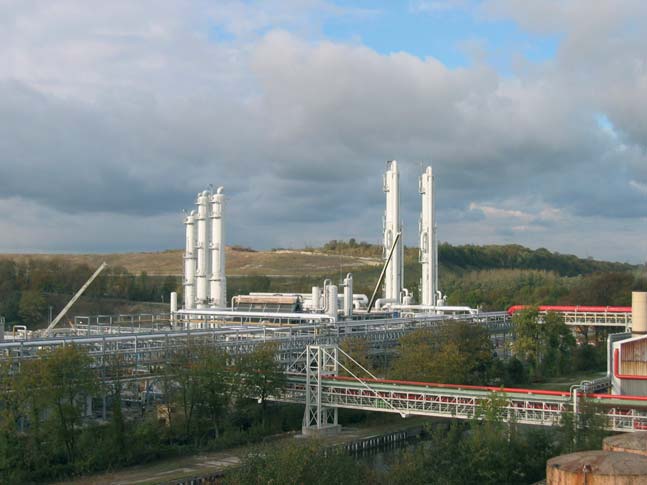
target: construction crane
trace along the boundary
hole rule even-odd
[[[103,262],[100,266],[85,283],[77,292],[61,311],[43,332],[44,336],[49,336],[51,332],[54,328],[65,315],[76,301],[80,298],[85,291],[104,269],[108,266],[106,262]]]
[[[384,281],[386,273],[388,267],[391,262],[392,257],[397,246],[399,240],[401,236],[401,232],[397,232],[394,239],[390,250],[387,258],[377,282],[376,286],[372,295],[367,308],[367,313],[370,313],[372,308],[375,303],[378,292]]]

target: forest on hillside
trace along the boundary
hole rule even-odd
[[[542,249],[532,250],[518,245],[486,246],[467,245],[455,246],[445,243],[439,245],[440,286],[449,304],[469,305],[487,310],[502,310],[513,304],[534,304],[629,305],[631,290],[647,289],[647,267],[587,259],[552,252]],[[3,259],[0,263],[0,317],[4,317],[7,325],[24,324],[33,329],[46,325],[49,305],[57,312],[94,271],[86,264],[67,264],[61,261]],[[87,290],[84,300],[88,312],[99,313],[109,312],[115,301],[168,303],[170,291],[177,291],[182,297],[182,282],[179,276],[152,276],[144,272],[133,274],[120,267],[108,267]],[[322,275],[304,275],[296,276],[228,276],[228,297],[253,291],[281,292],[286,291],[309,292],[312,286],[322,284]],[[320,248],[307,250],[334,254],[381,257],[382,247],[351,239],[347,241],[332,240]],[[347,270],[354,273],[355,293],[372,294],[382,268],[374,266],[344,268],[340,266],[339,273],[327,275],[336,283],[341,282]],[[405,286],[417,297],[420,277],[417,248],[405,248]]]

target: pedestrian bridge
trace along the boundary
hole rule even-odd
[[[278,400],[307,404],[303,428],[324,428],[337,425],[337,408],[396,413],[404,417],[413,415],[461,419],[483,419],[487,413],[494,413],[503,421],[531,425],[552,426],[559,425],[566,414],[578,416],[582,411],[582,405],[586,400],[588,410],[605,417],[605,428],[614,431],[634,431],[647,429],[647,397],[637,396],[624,396],[591,393],[596,383],[574,386],[570,392],[480,386],[458,385],[379,379],[372,376],[360,377],[341,364],[338,357],[341,350],[333,346],[308,346],[301,366],[298,362],[289,369],[286,391]],[[349,376],[338,376],[340,368],[348,372]]]

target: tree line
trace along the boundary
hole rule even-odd
[[[438,257],[442,270],[454,272],[474,271],[484,269],[522,269],[551,271],[561,276],[574,276],[583,275],[599,272],[619,272],[635,270],[636,266],[632,264],[602,261],[591,258],[580,258],[574,255],[563,254],[542,248],[534,250],[517,244],[497,245],[452,245],[445,242],[438,245]],[[367,257],[382,257],[382,245],[372,244],[352,238],[347,241],[343,240],[332,240],[324,244],[321,249],[322,252]],[[405,247],[405,260],[417,259],[418,253],[418,247]]]
[[[55,480],[199,450],[215,450],[256,440],[266,435],[297,428],[301,421],[302,407],[281,406],[270,413],[267,409],[267,398],[281,389],[285,379],[282,369],[275,359],[275,348],[270,345],[261,346],[251,353],[235,356],[197,344],[169,355],[166,364],[152,371],[158,376],[148,388],[131,386],[132,368],[121,356],[111,356],[100,375],[95,367],[93,359],[82,349],[70,344],[42,354],[40,358],[21,362],[19,373],[15,363],[5,361],[0,366],[0,483],[29,483]],[[103,397],[107,406],[105,420],[103,414]],[[142,398],[150,394],[148,402]]]
[[[18,262],[11,260],[0,260],[0,316],[4,316],[8,324],[23,324],[31,328],[43,327],[47,323],[48,306],[53,305],[54,315],[84,283],[96,269],[83,264],[65,264],[57,261],[33,260]],[[144,272],[136,276],[121,267],[108,267],[103,271],[86,291],[83,295],[93,300],[106,299],[116,299],[147,302],[168,302],[170,292],[181,290],[181,278],[173,276],[151,276]]]
[[[386,456],[374,467],[370,458],[355,457],[338,449],[327,447],[324,442],[311,441],[259,447],[255,452],[248,454],[239,467],[226,473],[223,482],[230,485],[280,483],[286,485],[335,483],[341,485],[367,484],[371,485],[398,484],[406,485],[419,483],[445,485],[533,484],[544,478],[547,460],[554,456],[581,450],[601,449],[602,439],[609,434],[604,431],[602,422],[595,414],[595,406],[585,401],[580,417],[581,426],[576,428],[571,416],[566,415],[561,424],[551,428],[535,428],[521,427],[513,422],[504,422],[502,418],[505,397],[492,395],[489,400],[480,406],[475,417],[467,421],[452,420],[430,421],[426,424],[420,440],[406,446],[401,450]]]

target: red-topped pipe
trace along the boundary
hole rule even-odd
[[[542,390],[519,388],[511,388],[487,386],[448,384],[413,381],[382,379],[364,378],[360,380],[367,383],[405,385],[433,388],[438,388],[462,390],[476,390],[496,392],[501,392],[509,394],[523,394],[568,397],[572,396],[570,392],[550,390]],[[578,393],[579,396],[583,396],[589,398],[594,398],[602,400],[609,399],[617,399],[647,402],[647,396],[620,395],[608,394],[598,394],[592,393],[582,394]],[[328,376],[327,379],[342,381],[358,382],[356,378],[344,376]],[[617,378],[616,372],[617,366],[614,366],[614,374]],[[640,375],[635,378],[642,378]]]
[[[632,307],[612,306],[581,306],[577,305],[573,306],[565,305],[543,305],[537,307],[540,312],[561,312],[594,313],[632,313]],[[508,308],[507,312],[510,316],[519,311],[527,309],[532,307],[525,305],[514,305]]]

